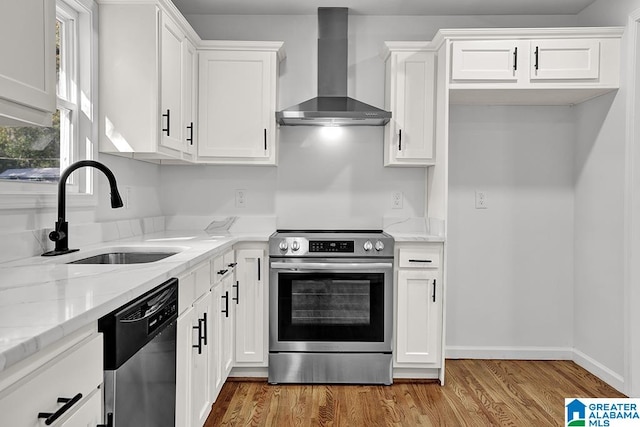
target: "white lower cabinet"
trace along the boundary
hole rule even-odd
[[[441,263],[443,247],[442,243],[414,243],[408,244],[396,243],[397,270],[395,296],[396,305],[395,316],[394,369],[413,369],[414,374],[424,368],[435,370],[441,378],[439,370],[444,369],[442,356],[444,287]]]
[[[187,427],[201,427],[206,421],[212,406],[229,374],[233,361],[233,321],[234,303],[232,294],[235,274],[234,250],[229,250],[224,253],[200,264],[179,279],[179,316],[177,322],[177,343],[176,426]]]
[[[182,311],[177,319],[176,386],[176,425],[199,427],[203,425],[210,412],[213,401],[213,389],[211,383],[211,364],[213,344],[211,340],[212,324],[211,326],[212,300],[210,285],[210,261],[199,265],[195,269],[179,278],[179,298],[184,295],[195,295],[196,300],[184,308],[185,302],[179,303]]]
[[[101,385],[103,380],[103,340],[101,334],[92,333],[87,337],[75,342],[63,350],[58,349],[51,358],[41,354],[34,355],[33,363],[27,361],[21,369],[20,379],[13,383],[0,378],[4,388],[0,392],[0,423],[4,426],[37,427],[44,426],[47,420],[51,426],[79,427],[94,426],[102,421]],[[41,353],[49,353],[45,348]]]
[[[262,245],[251,248],[246,246],[238,247],[236,254],[237,269],[236,274],[237,288],[235,298],[235,366],[242,367],[260,367],[267,366],[268,352],[268,316],[267,299],[268,293],[268,279],[266,274],[265,259],[266,246]]]
[[[212,359],[215,357],[211,332],[213,332],[212,323],[212,294],[209,290],[194,303],[193,334],[193,339],[191,359],[192,366],[191,385],[191,407],[192,413],[191,418],[193,426],[202,426],[206,420],[210,412],[213,401],[213,384],[211,380],[213,372]]]

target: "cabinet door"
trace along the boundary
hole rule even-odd
[[[181,314],[177,321],[176,368],[176,426],[191,426],[191,397],[192,365],[194,354],[197,350],[192,347],[197,337],[194,333],[193,325],[197,325],[194,308],[191,305],[185,312]]]
[[[2,58],[0,62],[0,97],[11,102],[12,104],[0,103],[0,116],[16,117],[22,120],[43,125],[51,125],[51,114],[56,110],[55,57],[55,1],[47,0],[1,0],[0,5],[0,14],[3,18],[0,27],[0,54]],[[25,106],[36,110],[30,112]]]
[[[434,52],[402,52],[394,54],[394,60],[393,74],[390,78],[395,87],[395,95],[391,105],[393,117],[387,130],[389,142],[388,146],[391,164],[401,164],[408,159],[408,164],[416,164],[415,160],[420,160],[423,165],[432,164],[434,160],[436,85],[435,71],[436,61]]]
[[[182,84],[183,80],[182,69],[182,50],[184,35],[178,26],[163,13],[160,14],[161,32],[160,54],[161,60],[161,100],[160,141],[161,145],[180,151],[184,148],[182,137],[183,132],[182,125]]]
[[[531,57],[531,73],[530,77],[531,81],[540,80],[595,80],[599,78],[600,62],[600,41],[593,39],[569,39],[567,40],[532,40],[530,45]]]
[[[397,293],[396,349],[395,354],[397,363],[438,363],[440,359],[441,318],[442,296],[439,275],[435,272],[423,270],[398,270]]]
[[[265,296],[264,251],[256,249],[241,249],[236,252],[237,268],[236,272],[237,288],[237,304],[235,308],[236,321],[235,346],[235,362],[240,363],[249,363],[253,366],[264,366],[266,362],[267,325],[268,321],[265,308]]]
[[[224,294],[226,297],[223,302],[226,306],[227,312],[221,317],[222,321],[222,340],[220,349],[222,374],[225,380],[227,378],[233,366],[234,340],[234,328],[235,306],[233,294],[236,288],[233,286],[234,282],[234,277],[231,275],[224,280],[223,285]]]
[[[265,159],[270,158],[270,147],[274,144],[275,110],[274,86],[276,78],[272,72],[275,53],[262,52],[217,51],[200,52],[199,63],[199,109],[198,132],[199,139],[197,148],[198,156],[206,158]]]
[[[212,400],[215,400],[226,378],[224,377],[222,367],[222,356],[223,346],[222,334],[224,311],[226,307],[225,294],[223,290],[223,284],[220,283],[213,287],[211,292],[213,307],[211,318],[212,333],[211,335],[213,346],[210,356],[212,369],[211,374]]]
[[[456,41],[452,43],[452,65],[451,77],[452,81],[488,81],[517,82],[519,77],[519,69],[518,58],[524,53],[515,40],[479,40],[477,41]]]
[[[183,78],[183,88],[182,92],[183,98],[183,120],[182,124],[183,128],[184,152],[186,155],[187,159],[191,160],[194,153],[194,145],[196,141],[196,128],[195,123],[196,119],[197,83],[197,55],[195,47],[185,38],[183,41],[183,65],[184,69]]]
[[[212,338],[212,297],[210,292],[206,292],[194,305],[195,316],[193,320],[193,344],[191,356],[192,373],[191,378],[191,425],[196,426],[202,426],[206,420],[211,409],[213,388],[211,382],[212,375],[211,356],[211,350],[214,344]]]

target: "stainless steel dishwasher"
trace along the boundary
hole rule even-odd
[[[104,403],[105,425],[109,427],[173,427],[175,423],[176,379],[176,323],[178,308],[178,279],[172,278],[161,285],[100,319],[98,323],[98,330],[104,334]]]

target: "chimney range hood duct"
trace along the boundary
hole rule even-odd
[[[348,8],[318,8],[318,96],[284,110],[276,113],[276,119],[280,125],[335,126],[355,126],[359,125],[382,126],[386,124],[391,117],[391,113],[356,100],[347,96],[348,24]]]

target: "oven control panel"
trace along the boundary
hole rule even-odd
[[[393,257],[393,238],[383,233],[370,233],[359,235],[347,235],[343,233],[313,233],[313,235],[306,235],[292,232],[288,233],[277,232],[269,238],[269,255],[273,257],[386,257]]]
[[[309,252],[313,253],[316,252],[331,252],[350,253],[354,253],[354,241],[344,241],[322,240],[309,240]]]

